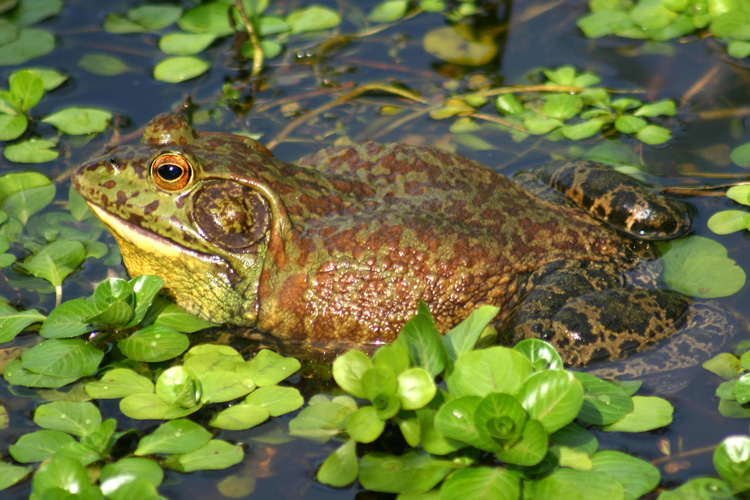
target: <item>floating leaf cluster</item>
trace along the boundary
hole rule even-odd
[[[102,224],[95,220],[80,196],[74,190],[70,191],[70,211],[49,211],[41,213],[54,199],[57,187],[44,175],[33,171],[25,171],[0,176],[0,268],[4,268],[5,277],[11,285],[42,293],[56,292],[58,305],[61,299],[63,280],[89,257],[101,258],[107,253],[107,246],[99,240],[103,230]],[[9,340],[19,332],[7,329],[5,321],[0,321],[0,343]],[[16,312],[7,306],[0,305],[1,309],[12,315]],[[41,316],[36,313],[26,312],[28,317]],[[17,254],[27,254],[17,263]]]
[[[45,19],[58,15],[63,7],[63,0],[18,0],[0,2],[0,66],[4,66],[21,64],[51,52],[55,46],[55,36],[47,30],[33,27],[33,25]]]
[[[421,303],[417,315],[405,325],[395,343],[381,347],[371,358],[356,350],[338,357],[333,366],[334,381],[349,395],[333,397],[315,396],[289,425],[290,434],[324,442],[330,439],[343,439],[344,443],[323,462],[317,474],[318,481],[334,486],[345,486],[356,480],[367,489],[388,493],[417,494],[431,492],[443,499],[488,498],[529,498],[637,498],[655,488],[661,478],[657,469],[646,462],[618,451],[598,451],[597,438],[583,426],[594,426],[610,431],[640,432],[668,425],[672,418],[672,406],[659,397],[633,397],[623,388],[588,374],[565,371],[558,353],[543,340],[524,340],[512,349],[498,346],[475,350],[475,344],[498,310],[484,305],[441,339],[426,306]],[[390,426],[402,436],[408,451],[398,454],[375,450],[358,459],[357,444],[376,442]],[[447,390],[435,384],[435,377],[443,377]]]
[[[46,92],[54,89],[66,81],[67,77],[54,70],[36,68],[16,71],[9,76],[9,89],[0,91],[0,141],[13,141],[26,133],[31,121],[29,112],[40,100]],[[41,122],[50,124],[63,133],[74,135],[86,135],[103,131],[113,114],[96,108],[84,107],[66,107],[42,118]],[[7,160],[19,163],[38,163],[51,161],[57,158],[59,153],[55,148],[57,143],[57,137],[42,138],[33,136],[6,146],[3,153]]]
[[[703,367],[725,380],[717,387],[716,394],[720,399],[718,406],[719,411],[723,416],[731,418],[750,418],[750,409],[746,406],[750,401],[750,353],[747,349],[748,345],[740,345],[738,354],[720,353],[704,363]]]
[[[600,133],[607,134],[615,132],[632,135],[642,142],[653,145],[662,144],[671,139],[671,132],[667,127],[651,122],[650,119],[676,116],[676,107],[673,100],[665,100],[649,103],[627,96],[617,97],[608,89],[594,86],[600,82],[600,77],[590,72],[579,73],[571,66],[564,66],[554,69],[546,69],[542,71],[544,78],[540,85],[524,88],[524,86],[484,90],[447,100],[443,106],[431,112],[430,117],[437,119],[460,117],[451,127],[452,132],[463,133],[476,131],[480,127],[472,116],[488,102],[488,96],[500,93],[495,99],[495,106],[504,119],[501,127],[511,132],[516,140],[522,140],[531,135],[543,135],[550,140],[582,140]]]
[[[726,0],[640,0],[636,1],[606,0],[588,0],[591,13],[578,19],[578,25],[587,37],[594,38],[611,35],[635,39],[649,39],[659,41],[665,41],[703,30],[727,44],[727,51],[731,57],[744,58],[750,55],[750,4],[744,1]]]
[[[263,60],[275,57],[281,53],[285,39],[291,35],[325,30],[338,26],[342,20],[339,13],[327,7],[315,5],[294,10],[284,17],[264,14],[269,5],[268,0],[244,0],[242,14],[235,8],[235,2],[219,0],[202,4],[187,10],[177,5],[164,3],[142,4],[132,8],[123,14],[109,14],[104,22],[104,31],[121,34],[160,31],[176,23],[180,30],[163,34],[159,40],[159,49],[170,56],[157,63],[153,72],[154,78],[161,81],[176,83],[194,78],[206,72],[210,67],[209,61],[195,55],[205,50],[216,40],[247,29],[253,34],[240,48],[239,53],[244,57]],[[93,69],[96,65],[88,65]]]
[[[237,430],[249,429],[271,418],[298,409],[304,402],[297,388],[277,385],[299,369],[300,362],[263,349],[247,361],[234,349],[228,346],[204,344],[189,348],[188,337],[181,332],[192,332],[212,325],[188,314],[166,300],[155,297],[164,282],[156,276],[143,276],[129,281],[113,278],[101,282],[91,297],[64,302],[46,317],[35,311],[17,312],[5,305],[0,307],[0,335],[5,341],[35,322],[41,322],[40,336],[47,338],[4,366],[4,377],[8,384],[33,388],[58,388],[102,372],[100,378],[86,381],[77,397],[96,399],[120,399],[120,412],[131,419],[169,420],[139,440],[133,454],[112,456],[117,441],[133,432],[117,432],[115,419],[102,420],[99,410],[90,402],[57,401],[37,407],[33,421],[44,430],[24,434],[9,450],[10,456],[21,465],[41,462],[32,479],[32,494],[44,499],[54,488],[79,493],[84,498],[157,498],[156,491],[163,477],[162,466],[183,472],[223,469],[241,462],[244,454],[241,446],[212,438],[212,433],[185,417],[213,403],[229,404],[228,408],[216,409],[207,424],[218,429]],[[17,483],[33,471],[29,466],[12,464],[0,461],[0,490]],[[95,342],[117,340],[116,347],[107,354]],[[183,354],[181,364],[145,365],[166,362]],[[88,341],[77,337],[95,329],[98,334]],[[107,463],[103,468],[92,464]]]

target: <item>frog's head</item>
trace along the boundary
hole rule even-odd
[[[251,139],[230,134],[198,133],[179,115],[159,115],[148,124],[140,144],[119,146],[108,149],[79,167],[73,178],[75,188],[114,235],[120,246],[125,264],[131,276],[154,274],[164,278],[166,291],[183,307],[214,322],[253,324],[257,318],[259,305],[257,295],[259,279],[267,255],[278,243],[279,237],[288,225],[288,217],[283,204],[260,172],[269,170],[273,173],[281,165],[263,145]]]

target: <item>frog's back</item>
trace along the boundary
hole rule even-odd
[[[290,218],[299,231],[295,240],[293,260],[261,283],[261,295],[266,297],[260,327],[271,330],[298,330],[291,325],[264,324],[264,319],[273,318],[285,323],[288,316],[273,313],[303,303],[306,311],[294,316],[305,318],[306,337],[315,337],[317,333],[335,330],[339,338],[366,340],[388,340],[412,313],[418,299],[430,302],[442,330],[447,330],[482,302],[501,306],[504,315],[512,310],[521,277],[550,262],[571,259],[610,261],[622,258],[622,240],[616,233],[574,210],[549,204],[523,190],[505,177],[476,162],[435,148],[392,144],[364,143],[345,147],[327,149],[301,160],[300,166],[321,173],[318,187],[330,184],[330,195],[310,202],[316,213],[290,211]],[[367,323],[370,338],[362,338],[360,322]],[[286,291],[280,295],[271,293],[273,289]],[[355,186],[355,191],[341,188]],[[298,195],[289,205],[300,200]]]

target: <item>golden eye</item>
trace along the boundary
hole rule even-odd
[[[168,191],[176,191],[185,187],[191,179],[192,175],[192,170],[188,162],[184,157],[174,154],[164,154],[155,159],[152,163],[151,168],[151,176],[156,185],[161,188]]]

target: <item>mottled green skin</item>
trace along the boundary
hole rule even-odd
[[[257,141],[229,134],[197,133],[178,115],[161,115],[148,125],[141,144],[113,147],[78,168],[73,184],[115,234],[130,275],[157,274],[164,278],[167,291],[182,307],[214,322],[253,326],[279,337],[319,341],[387,342],[394,339],[401,326],[414,314],[418,299],[428,302],[440,331],[446,331],[483,303],[501,307],[498,326],[512,328],[511,341],[527,336],[542,336],[561,346],[570,363],[584,363],[617,345],[609,330],[581,343],[554,331],[554,319],[518,318],[527,313],[523,301],[532,290],[550,288],[548,276],[564,268],[589,267],[604,277],[581,292],[632,285],[627,276],[650,251],[649,246],[629,239],[575,207],[545,201],[492,170],[466,158],[430,147],[368,143],[324,150],[293,165],[277,160]],[[155,184],[150,173],[150,162],[162,153],[181,154],[192,166],[193,174],[186,188],[168,193]],[[664,323],[683,321],[687,302],[680,296],[662,322],[646,334],[631,331],[626,335],[649,344],[673,333]],[[254,196],[255,209],[217,195],[228,190],[234,197]],[[543,322],[548,332],[536,332]]]

